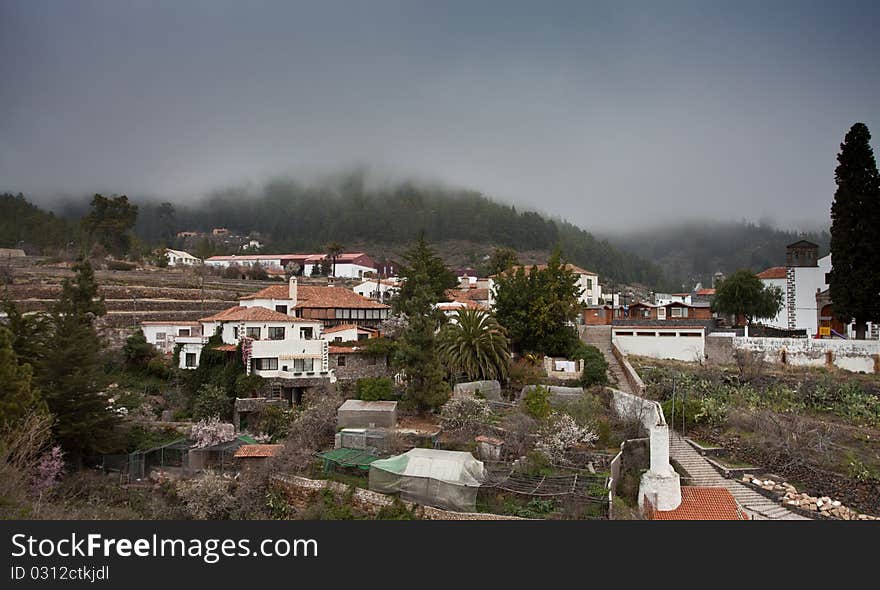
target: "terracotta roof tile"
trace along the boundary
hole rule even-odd
[[[769,268],[756,275],[759,279],[784,279],[787,275],[787,271],[786,267],[782,266],[778,266]]]
[[[279,444],[249,444],[240,446],[236,451],[234,455],[235,458],[261,458],[277,456],[283,448],[283,445]]]
[[[244,307],[242,306],[235,306],[222,311],[210,316],[201,319],[200,322],[221,321],[260,321],[283,322],[302,322],[315,323],[317,320],[307,320],[302,318],[298,318],[259,306]]]
[[[681,486],[682,501],[678,508],[668,511],[660,511],[649,508],[648,518],[652,520],[749,520],[748,516],[737,503],[728,489],[717,487],[707,487]]]
[[[360,348],[352,346],[353,347],[341,346],[332,346],[332,345],[328,347],[328,354],[360,354],[364,353],[364,350]]]
[[[299,285],[297,289],[297,308],[353,308],[386,309],[390,306],[363,297],[353,291],[343,287]],[[285,284],[270,286],[252,294],[241,297],[240,300],[267,299],[277,299],[284,300],[289,299],[289,286]]]
[[[304,285],[298,288],[298,300],[296,308],[354,308],[377,309],[388,309],[390,306],[363,297],[351,290],[341,287],[330,287],[308,286]]]

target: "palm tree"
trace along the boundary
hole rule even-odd
[[[342,253],[344,249],[342,245],[338,242],[335,241],[326,246],[327,254],[331,261],[332,265],[332,269],[331,273],[335,278],[336,267],[336,263],[338,256]]]
[[[438,344],[438,351],[449,371],[455,373],[465,373],[471,380],[486,379],[506,379],[509,373],[510,358],[507,338],[504,329],[490,312],[477,309],[462,309],[457,312],[453,320],[442,329]]]

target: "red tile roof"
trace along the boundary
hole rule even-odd
[[[388,309],[388,305],[365,298],[351,290],[341,287],[299,285],[297,289],[297,300],[296,308],[353,308]],[[240,300],[269,299],[289,300],[290,296],[288,284],[270,286],[252,294],[241,297]]]
[[[355,329],[359,327],[355,324],[343,324],[324,329],[324,333],[331,333]]]
[[[787,277],[786,271],[786,267],[782,266],[778,266],[776,267],[769,268],[756,275],[759,279],[783,279]]]
[[[264,458],[277,456],[283,448],[283,445],[279,444],[249,444],[240,446],[236,451],[234,455],[235,458]]]
[[[332,345],[328,347],[328,354],[359,354],[364,353],[364,350],[360,348],[354,346],[350,347],[342,346],[332,346]]]
[[[180,321],[169,320],[165,321],[141,321],[140,324],[145,325],[163,325],[186,326],[200,326],[199,322],[195,321]]]
[[[244,307],[242,306],[235,306],[222,311],[218,313],[200,320],[201,322],[222,321],[245,321],[298,322],[302,322],[315,323],[316,320],[307,320],[302,318],[298,318],[259,306]]]
[[[682,501],[678,508],[668,511],[653,510],[648,503],[648,518],[652,520],[749,520],[748,516],[737,503],[728,489],[717,487],[707,487],[681,486]]]
[[[704,289],[697,290],[695,294],[697,295],[701,295],[705,296],[710,295],[715,295],[716,291],[713,287],[713,289],[704,288]]]
[[[232,344],[223,344],[214,347],[214,350],[225,352],[232,352],[236,351],[237,347],[236,345]]]

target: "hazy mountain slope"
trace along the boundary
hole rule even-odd
[[[706,222],[702,223],[692,223],[608,237],[609,242],[619,249],[650,260],[661,267],[666,277],[679,288],[689,289],[695,282],[700,281],[706,286],[710,285],[712,275],[718,271],[728,274],[740,268],[746,268],[758,272],[768,267],[785,264],[785,246],[802,238],[818,243],[820,247],[820,255],[827,255],[830,237],[827,231],[804,233],[776,228],[768,225],[743,222],[728,223]]]

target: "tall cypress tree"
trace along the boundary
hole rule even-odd
[[[880,320],[880,269],[880,233],[878,227],[880,200],[880,181],[870,141],[870,132],[864,123],[855,123],[846,135],[837,158],[839,163],[835,171],[836,190],[831,210],[832,221],[830,246],[832,257],[832,270],[828,278],[835,317],[845,322],[855,320],[856,338],[863,339],[866,333],[866,322]]]

